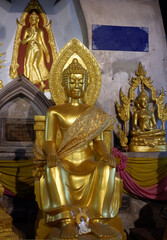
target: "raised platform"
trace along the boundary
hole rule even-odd
[[[167,152],[123,152],[124,155],[131,158],[156,158],[167,157]]]

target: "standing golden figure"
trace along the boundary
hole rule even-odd
[[[41,90],[45,88],[45,85],[43,81],[47,80],[48,79],[48,75],[49,73],[44,61],[44,52],[46,55],[46,59],[48,63],[50,62],[50,58],[49,51],[45,42],[43,30],[38,27],[39,19],[38,13],[37,15],[35,11],[33,12],[32,12],[29,18],[30,27],[26,28],[24,34],[22,41],[22,45],[27,44],[26,55],[25,54],[24,65],[24,74],[31,82],[40,83],[41,85]]]
[[[59,238],[66,239],[74,239],[78,238],[78,233],[75,220],[72,216],[72,212],[82,209],[82,213],[87,209],[90,221],[91,233],[88,238],[89,240],[93,236],[99,238],[105,237],[109,239],[122,239],[120,232],[106,223],[117,215],[120,206],[122,187],[122,182],[116,175],[116,165],[115,160],[108,150],[104,142],[103,132],[113,124],[113,118],[102,111],[93,105],[99,93],[101,76],[100,71],[95,59],[88,49],[81,43],[77,40],[73,38],[60,52],[58,58],[53,64],[50,75],[50,90],[55,103],[60,102],[59,104],[50,108],[47,113],[45,134],[44,149],[46,156],[46,164],[39,184],[40,206],[45,215],[46,224],[52,226],[56,226],[60,225],[60,234]],[[65,95],[61,94],[63,90]]]
[[[54,60],[57,56],[56,46],[53,33],[51,27],[51,19],[49,23],[45,13],[37,0],[30,0],[21,17],[20,21],[16,18],[17,28],[14,45],[12,60],[9,75],[13,79],[19,76],[17,75],[23,74],[35,85],[42,91],[48,91],[49,87],[48,82],[50,69]]]

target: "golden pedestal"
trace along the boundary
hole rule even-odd
[[[19,236],[13,231],[12,222],[12,218],[1,205],[0,208],[0,240],[8,239],[15,240],[19,239]]]

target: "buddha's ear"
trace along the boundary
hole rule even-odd
[[[69,101],[69,97],[68,97],[66,92],[68,85],[68,84],[70,80],[70,76],[68,76],[66,80],[62,81],[62,83],[61,83],[65,93],[65,102],[67,103]]]
[[[87,90],[88,84],[86,81],[86,76],[87,75],[83,74],[83,81],[85,85],[85,92]],[[85,98],[84,100],[85,93],[84,96],[82,98],[82,102],[85,103],[86,103]]]
[[[87,75],[83,74],[83,80],[85,84],[86,90],[87,88],[89,83],[88,78],[86,81],[86,76]]]

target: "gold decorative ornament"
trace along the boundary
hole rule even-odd
[[[6,211],[0,203],[0,240],[7,239],[15,240],[19,239],[19,236],[13,231],[12,218]],[[0,197],[1,197],[4,191],[4,187],[0,184]],[[1,173],[0,175],[1,177]]]
[[[144,71],[141,63],[139,63],[139,67],[136,73],[137,77],[131,79],[129,92],[128,97],[123,94],[122,90],[120,90],[120,94],[121,104],[116,103],[116,106],[119,118],[124,122],[124,126],[123,131],[119,126],[119,132],[120,142],[123,150],[127,150],[133,152],[146,152],[167,151],[167,145],[165,139],[166,133],[164,129],[164,123],[167,119],[166,109],[167,107],[164,108],[164,89],[158,97],[156,97],[156,92],[153,86],[150,78],[145,77],[147,71]],[[130,109],[131,111],[130,105],[133,105],[133,120],[131,120],[133,123],[133,128],[135,129],[130,132],[130,142],[128,147],[127,128],[126,126],[129,119],[130,121]],[[162,122],[163,129],[157,129],[156,119],[155,118],[154,107],[157,103],[157,109],[158,117]],[[138,95],[135,100],[134,91],[141,86],[141,90],[139,95]],[[149,106],[150,100],[151,100],[153,107],[149,111]],[[151,99],[149,97],[149,93],[151,93]]]
[[[4,88],[3,87],[3,84],[1,79],[0,81],[0,89]]]
[[[7,239],[15,240],[19,239],[18,235],[13,231],[12,218],[6,211],[3,206],[2,207],[0,203],[0,240]],[[4,192],[4,188],[0,182],[0,197],[2,196]],[[4,88],[3,87],[2,81],[0,79],[0,89]],[[0,56],[1,57],[6,53],[1,53]],[[4,62],[6,60],[2,60],[1,62],[0,60],[0,64]],[[0,69],[5,66],[0,65]],[[0,174],[0,179],[1,177],[1,172]],[[3,45],[1,44],[0,44],[1,47]]]
[[[1,90],[3,88],[3,84],[1,79],[0,81],[0,88]],[[0,64],[4,62],[6,60],[2,60],[1,59]],[[6,53],[1,53],[0,56],[1,57]],[[0,65],[0,70],[3,66],[4,68],[4,65]],[[3,45],[1,44],[0,44],[1,47]]]
[[[118,124],[118,128],[120,140],[121,145],[124,151],[125,149],[126,151],[127,143],[128,145],[128,140],[127,136],[121,129],[119,125]],[[126,124],[125,122],[124,124]]]
[[[48,90],[48,85],[49,73],[52,63],[57,55],[56,47],[54,37],[51,28],[51,21],[48,23],[46,15],[37,0],[31,0],[21,16],[20,22],[16,20],[17,24],[17,28],[13,52],[12,62],[10,68],[10,74],[9,74],[11,78],[16,78],[19,74],[23,74],[34,84],[42,90]]]
[[[72,217],[71,212],[81,209],[81,213],[86,207],[91,213],[90,220],[91,228],[91,232],[87,229],[84,220],[80,227],[81,232],[79,234],[89,234],[87,239],[93,239],[94,236],[101,237],[108,235],[108,239],[126,239],[126,237],[120,233],[122,228],[121,223],[118,229],[113,228],[107,223],[110,219],[116,217],[120,206],[122,189],[122,182],[116,174],[115,159],[109,151],[110,143],[108,149],[105,143],[105,136],[104,132],[112,126],[114,122],[113,118],[102,111],[93,105],[99,93],[101,81],[101,76],[98,64],[93,56],[87,48],[80,42],[76,39],[72,39],[60,52],[52,66],[49,83],[51,93],[56,105],[49,109],[46,116],[45,135],[45,139],[42,147],[38,143],[39,148],[44,152],[46,161],[43,167],[45,171],[37,181],[37,188],[36,193],[38,194],[37,201],[45,217],[45,226],[54,228],[60,226],[59,235],[53,235],[55,232],[48,229],[50,235],[45,237],[69,239],[79,239],[76,227],[76,223]],[[43,236],[44,221],[41,221],[37,233],[37,239]],[[38,132],[38,122],[40,122],[40,117],[38,117],[36,127]],[[38,154],[35,160],[38,167]],[[108,133],[106,133],[107,139],[111,139]],[[41,166],[41,159],[39,156],[39,166]],[[42,126],[41,131],[44,131]]]
[[[1,57],[6,53],[0,53],[0,57]],[[1,59],[0,64],[4,62],[6,60],[2,60]],[[4,65],[0,65],[0,68],[4,67]],[[2,43],[0,45],[1,46],[4,44]]]

